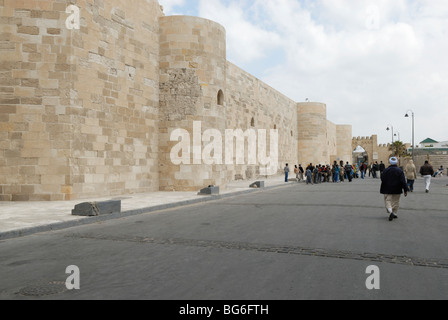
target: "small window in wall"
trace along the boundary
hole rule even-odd
[[[277,129],[277,125],[275,123],[274,128],[275,131]]]
[[[224,94],[222,90],[219,90],[217,96],[217,104],[221,106],[225,105],[224,104]]]
[[[251,120],[251,127],[255,127],[255,121],[253,117]]]

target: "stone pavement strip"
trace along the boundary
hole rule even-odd
[[[0,240],[20,237],[42,232],[67,228],[110,220],[182,206],[203,202],[218,200],[224,198],[242,194],[260,191],[260,189],[248,188],[253,181],[235,181],[228,184],[226,190],[221,190],[219,195],[207,196],[201,196],[194,192],[158,192],[142,194],[125,195],[116,197],[109,197],[68,201],[44,202],[0,202]],[[122,200],[122,213],[104,215],[93,217],[81,217],[71,215],[71,211],[77,204],[85,202],[97,202],[111,200]],[[291,185],[293,182],[285,184],[283,176],[274,176],[257,180],[265,181],[265,189]]]

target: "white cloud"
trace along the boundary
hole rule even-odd
[[[412,108],[422,117],[437,113],[446,115],[447,105],[446,81],[440,74],[447,74],[448,67],[444,57],[448,52],[446,45],[446,33],[442,26],[448,16],[438,14],[437,18],[427,17],[437,12],[420,7],[407,5],[407,1],[376,1],[376,28],[368,28],[372,12],[369,8],[373,3],[344,0],[324,0],[316,2],[313,7],[306,7],[293,0],[268,1],[258,1],[258,6],[271,13],[272,24],[282,40],[287,59],[284,63],[271,68],[262,79],[294,99],[302,101],[306,98],[327,103],[329,118],[335,122],[353,124],[355,135],[365,135],[378,134],[381,142],[390,142],[389,133],[385,130],[388,124],[396,125],[398,130],[403,131],[402,138],[411,141],[410,124],[403,118],[407,109]],[[443,126],[426,126],[419,133],[421,140],[426,135],[441,136]],[[420,8],[425,14],[427,21],[423,23],[416,8]],[[421,124],[426,124],[423,118]]]
[[[390,133],[384,129],[391,123],[404,141],[411,142],[411,122],[403,117],[408,109],[413,109],[416,115],[416,140],[420,141],[429,136],[435,139],[448,140],[448,134],[444,122],[448,115],[448,62],[445,57],[448,53],[448,6],[445,0],[365,0],[361,1],[345,0],[241,0],[199,0],[199,11],[201,16],[221,23],[227,30],[228,59],[252,73],[296,101],[303,101],[307,98],[328,104],[328,117],[334,122],[353,124],[353,135],[365,136],[378,134],[381,144],[391,141]],[[279,51],[283,53],[267,66],[264,59],[271,53]],[[253,70],[258,61],[259,67]]]
[[[200,0],[199,5],[199,16],[215,21],[221,24],[226,28],[228,52],[228,59],[237,64],[242,64],[250,62],[254,60],[264,58],[267,53],[280,45],[280,38],[276,33],[268,31],[261,27],[254,24],[249,21],[245,11],[245,7],[241,7],[241,2],[232,2],[227,6],[218,0]]]

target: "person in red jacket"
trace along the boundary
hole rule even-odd
[[[397,214],[400,204],[400,200],[401,196],[404,190],[404,196],[407,197],[408,187],[406,179],[403,170],[398,167],[398,160],[396,157],[392,157],[389,161],[391,166],[384,170],[381,179],[382,183],[380,192],[384,195],[386,209],[389,216],[389,221],[393,221],[393,220],[398,218]]]

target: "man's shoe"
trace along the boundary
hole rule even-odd
[[[391,213],[389,217],[389,221],[393,221],[394,219],[398,219],[398,216],[393,213]]]
[[[429,193],[429,190],[426,190],[426,193]]]

